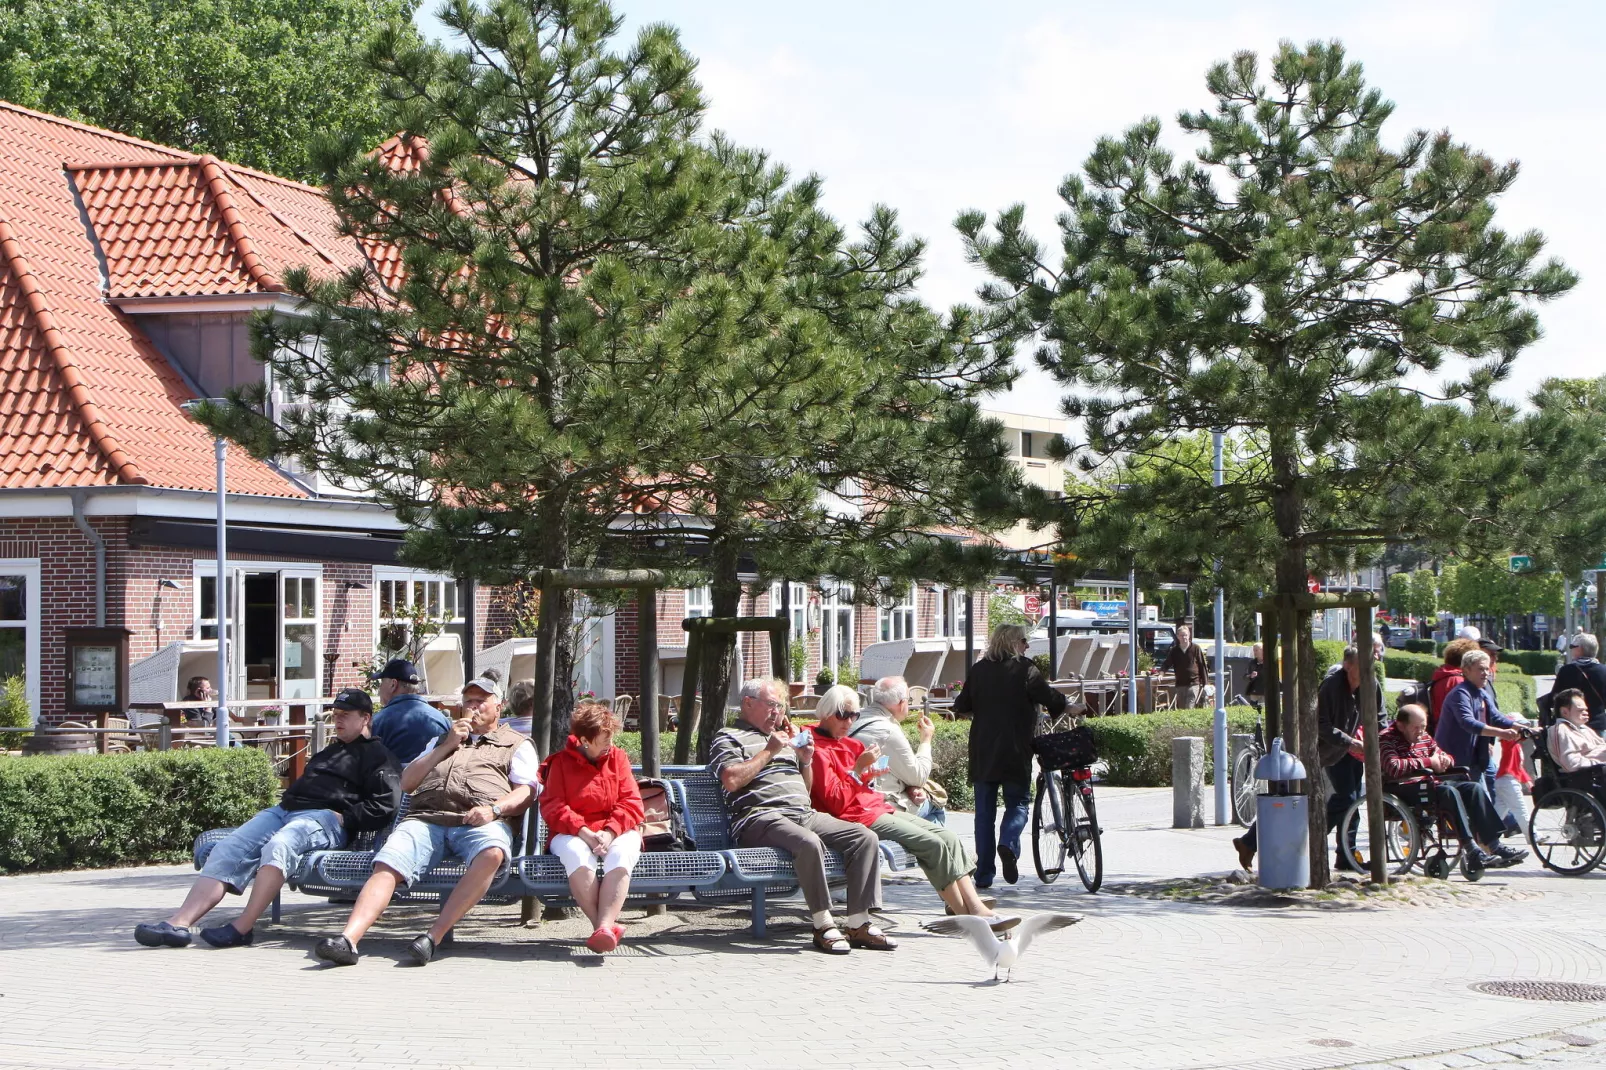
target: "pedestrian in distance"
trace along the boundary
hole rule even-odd
[[[1557,671],[1551,693],[1556,696],[1567,690],[1575,689],[1582,693],[1589,711],[1588,725],[1598,734],[1606,734],[1606,666],[1598,660],[1599,642],[1594,634],[1580,632],[1570,639],[1569,652],[1571,659]]]
[[[1017,883],[1021,835],[1027,823],[1033,753],[1031,747],[1043,706],[1054,716],[1063,712],[1069,701],[1052,687],[1026,653],[1029,646],[1028,631],[1022,624],[1000,624],[992,630],[985,656],[972,665],[952,710],[971,715],[969,742],[969,775],[975,791],[976,888],[991,888],[995,876],[994,853],[1007,883]],[[997,806],[1000,792],[1005,803],[1000,827]]]
[[[1182,624],[1176,630],[1176,640],[1160,666],[1160,672],[1173,674],[1175,703],[1177,709],[1200,709],[1206,704],[1208,671],[1203,649],[1193,642],[1193,630],[1188,624]]]

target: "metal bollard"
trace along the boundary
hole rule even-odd
[[[312,730],[311,753],[315,755],[323,750],[325,746],[326,724],[321,715],[314,719]]]
[[[1183,736],[1172,739],[1173,819],[1173,828],[1200,828],[1204,826],[1204,738]]]
[[[172,725],[165,720],[157,726],[157,749],[161,751],[167,751],[172,749]]]

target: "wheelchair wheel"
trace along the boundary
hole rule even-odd
[[[1422,836],[1415,815],[1392,796],[1385,795],[1383,800],[1385,845],[1388,871],[1396,876],[1407,874],[1423,857]],[[1339,823],[1339,848],[1363,873],[1370,872],[1371,849],[1368,801],[1363,796],[1351,806]]]
[[[1485,870],[1483,860],[1475,851],[1464,851],[1460,859],[1460,867],[1463,877],[1469,882],[1478,882],[1484,874]]]
[[[1535,855],[1543,866],[1563,875],[1580,875],[1595,869],[1606,856],[1606,812],[1598,801],[1588,793],[1568,788],[1560,788],[1535,799],[1527,836]]]
[[[1424,874],[1438,880],[1444,880],[1448,878],[1452,868],[1450,859],[1443,850],[1436,852],[1426,859],[1424,863]]]

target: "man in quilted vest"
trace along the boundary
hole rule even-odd
[[[432,960],[438,944],[501,876],[512,854],[512,834],[506,819],[523,812],[539,792],[538,757],[529,738],[497,723],[501,706],[501,682],[489,675],[472,680],[463,690],[464,716],[402,771],[401,788],[411,794],[408,812],[375,855],[372,876],[365,883],[341,936],[322,939],[315,949],[316,956],[335,965],[353,965],[358,959],[357,943],[389,904],[398,885],[410,884],[449,854],[467,864],[467,870],[455,886],[431,929],[408,944],[408,956],[420,967]]]

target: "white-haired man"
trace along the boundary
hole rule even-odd
[[[793,855],[795,873],[810,911],[816,949],[830,954],[847,954],[853,949],[892,950],[897,944],[870,921],[870,911],[881,906],[879,838],[868,827],[815,811],[810,800],[814,751],[811,734],[801,736],[787,718],[787,686],[777,679],[753,679],[743,684],[739,721],[714,735],[708,769],[723,788],[734,840],[742,847],[772,846]],[[833,918],[824,856],[827,846],[844,855],[847,871],[847,915],[845,935]]]
[[[920,741],[918,750],[911,744],[901,726],[910,714],[908,683],[902,676],[887,676],[876,681],[869,692],[869,704],[861,710],[847,735],[868,747],[873,746],[890,761],[887,771],[876,778],[873,785],[896,809],[939,825],[945,824],[946,810],[926,789],[933,770],[932,744],[935,733],[934,723],[924,710],[916,723]]]

